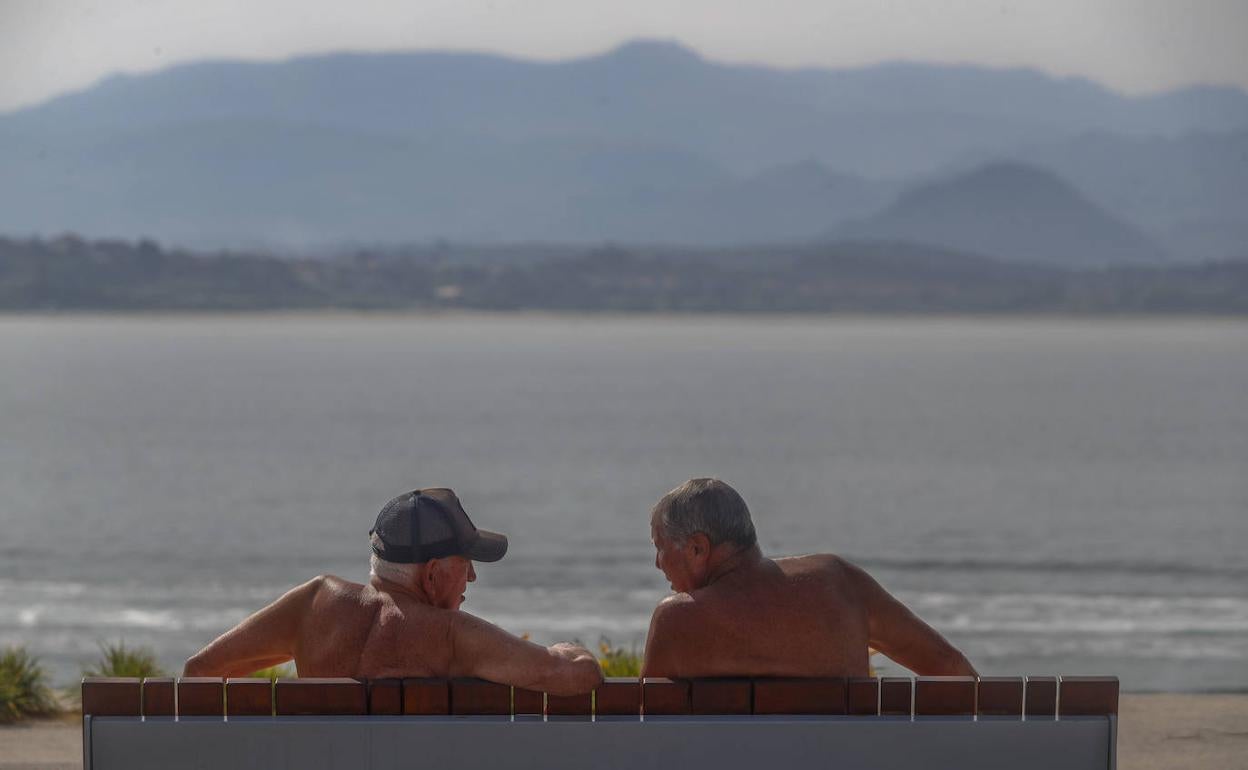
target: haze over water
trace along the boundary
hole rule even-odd
[[[1246,689],[1248,680],[1248,323],[1225,321],[959,321],[734,318],[730,317],[326,316],[0,318],[0,644],[25,643],[68,683],[104,640],[153,645],[169,667],[287,588],[323,571],[362,581],[367,571],[367,532],[384,501],[416,486],[452,486],[478,524],[512,536],[508,558],[482,567],[464,608],[542,641],[569,637],[641,644],[652,607],[667,591],[649,543],[647,510],[662,493],[690,476],[718,475],[736,486],[750,504],[767,554],[836,551],[862,564],[965,650],[983,674],[1118,673],[1127,689]]]

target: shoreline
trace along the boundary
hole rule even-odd
[[[1118,770],[1195,770],[1199,768],[1218,768],[1222,770],[1248,769],[1248,693],[1222,694],[1126,693],[1121,696],[1119,717]],[[0,726],[0,770],[39,767],[48,770],[76,770],[82,767],[81,723],[76,715],[68,714],[59,717]]]
[[[767,322],[818,321],[870,322],[952,322],[1083,323],[1090,322],[1131,325],[1154,322],[1175,323],[1225,323],[1235,325],[1248,323],[1248,313],[1184,312],[1054,312],[1050,313],[991,311],[890,311],[886,312],[852,311],[839,312],[745,311],[597,310],[558,310],[534,308],[505,309],[473,308],[359,308],[324,306],[320,307],[190,308],[144,308],[0,309],[0,321],[22,320],[165,319],[258,319],[267,318],[324,320],[334,318],[350,320],[380,319],[411,320],[493,319],[506,320],[518,319],[641,321],[747,320]]]

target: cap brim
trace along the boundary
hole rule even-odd
[[[505,535],[485,530],[477,530],[479,537],[467,550],[465,556],[474,561],[483,562],[494,562],[503,558],[508,548],[508,539]]]

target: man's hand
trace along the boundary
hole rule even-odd
[[[548,647],[550,654],[571,662],[575,662],[588,660],[596,663],[596,659],[588,649],[578,644],[567,642],[560,642]]]

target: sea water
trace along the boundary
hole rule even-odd
[[[366,579],[369,529],[379,508],[394,495],[420,486],[452,486],[478,525],[510,534],[508,558],[480,568],[464,608],[533,639],[642,644],[653,605],[667,593],[649,541],[648,509],[665,491],[692,476],[715,475],[736,486],[750,505],[768,555],[832,551],[856,561],[964,650],[983,674],[1117,673],[1129,690],[1248,689],[1248,323],[1211,320],[997,320],[479,315],[244,315],[0,318],[0,644],[26,644],[66,683],[97,655],[100,641],[152,646],[170,669],[245,615],[319,572]]]

